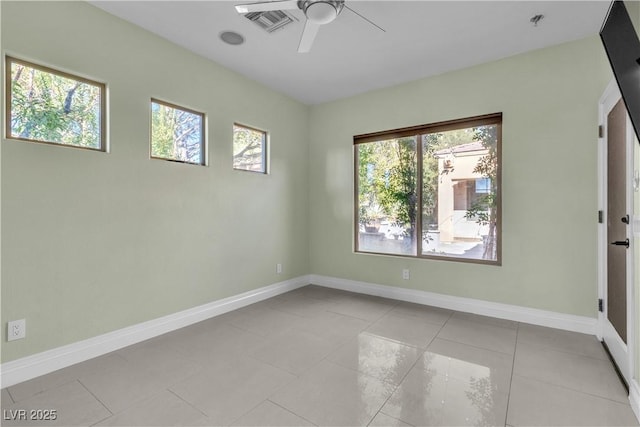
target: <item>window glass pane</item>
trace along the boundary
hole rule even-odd
[[[11,138],[15,138],[34,141],[68,145],[99,150],[103,150],[102,131],[102,109],[103,85],[88,83],[83,79],[77,80],[72,76],[28,64],[28,63],[7,58],[7,63],[11,74],[10,97],[10,122],[7,126]]]
[[[356,251],[470,261],[500,265],[500,154],[502,113],[488,115],[354,136],[356,163]]]
[[[196,164],[204,164],[204,139],[203,130],[204,114],[190,111],[156,101],[151,101],[151,157]]]
[[[266,173],[266,132],[250,128],[236,124],[234,124],[233,133],[233,168],[235,169]]]
[[[416,232],[417,198],[416,184],[417,176],[417,149],[415,136],[356,145],[356,150],[358,169],[358,251],[394,254],[416,255],[416,244],[414,236]]]
[[[486,194],[491,192],[491,179],[489,178],[481,178],[475,180],[476,189],[476,193]]]
[[[497,154],[498,125],[487,125],[422,135],[423,154],[422,239],[422,255],[442,256],[497,261],[497,226],[498,220],[497,197],[497,173],[498,169]]]

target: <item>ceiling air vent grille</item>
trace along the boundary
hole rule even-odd
[[[273,10],[275,11],[257,12],[248,13],[243,16],[255,23],[266,31],[270,33],[279,29],[293,22],[295,20],[288,14],[279,10]]]

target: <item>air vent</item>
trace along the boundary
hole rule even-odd
[[[245,14],[244,16],[255,23],[269,33],[273,32],[295,21],[294,18],[285,12],[278,10],[274,11],[258,12],[253,12]]]

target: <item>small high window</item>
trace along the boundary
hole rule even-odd
[[[158,100],[151,99],[151,157],[161,159],[193,164],[205,165],[204,123],[204,114]]]
[[[35,142],[62,145],[101,151],[106,151],[105,134],[105,85],[63,72],[6,56],[6,135],[7,139],[14,139]]]
[[[267,160],[266,156],[267,132],[238,124],[234,124],[233,131],[233,169],[243,170],[261,173],[267,173]]]

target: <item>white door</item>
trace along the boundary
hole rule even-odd
[[[600,268],[600,294],[602,299],[600,320],[602,328],[602,339],[628,385],[632,377],[633,321],[633,290],[631,278],[632,261],[630,244],[631,234],[630,226],[631,200],[630,184],[631,150],[634,139],[632,127],[625,107],[616,84],[612,81],[600,102],[601,137],[600,141],[601,209],[599,264]]]

